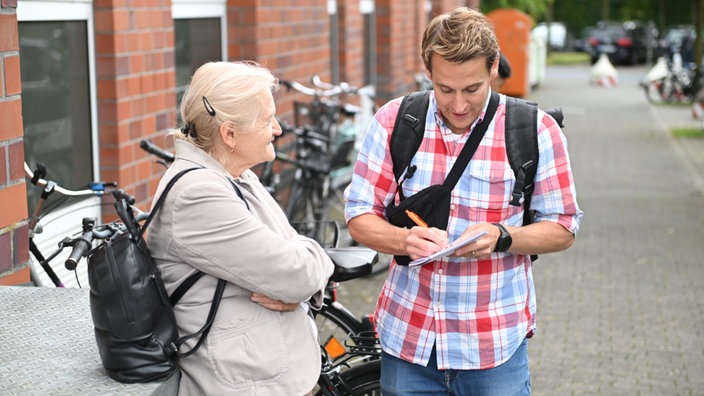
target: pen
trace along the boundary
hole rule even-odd
[[[416,213],[409,210],[405,210],[405,212],[408,216],[416,225],[421,227],[426,228],[428,227],[427,223],[418,215]]]

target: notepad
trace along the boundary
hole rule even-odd
[[[458,240],[454,241],[445,248],[429,256],[414,260],[409,263],[409,267],[419,266],[439,259],[450,255],[460,248],[470,244],[476,241],[487,234],[485,230],[466,239]]]

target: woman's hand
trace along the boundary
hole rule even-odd
[[[299,303],[286,303],[282,301],[273,299],[264,295],[254,293],[251,298],[252,301],[258,304],[267,309],[274,311],[285,312],[289,312],[293,311],[299,307]]]

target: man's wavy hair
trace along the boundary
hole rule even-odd
[[[483,56],[486,60],[487,71],[495,63],[499,50],[498,42],[492,26],[486,17],[478,11],[465,7],[459,7],[449,13],[440,15],[432,19],[424,31],[422,42],[422,58],[427,70],[432,73],[431,60],[433,55],[438,55],[450,62],[461,63]]]

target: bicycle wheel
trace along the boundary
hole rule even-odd
[[[367,331],[374,331],[369,324],[357,319],[353,314],[337,301],[331,302],[327,301],[320,311],[315,312],[315,318],[321,344],[332,359],[338,358],[347,352],[349,339],[349,334],[358,334]]]
[[[289,221],[297,230],[301,234],[312,238],[316,238],[315,199],[314,192],[310,183],[296,180],[292,186],[288,200],[286,214]]]
[[[334,387],[333,394],[338,395],[369,396],[381,395],[380,377],[381,373],[380,360],[373,360],[355,366],[349,369],[342,371],[335,382]],[[315,393],[316,396],[320,396],[328,394],[319,389]]]

